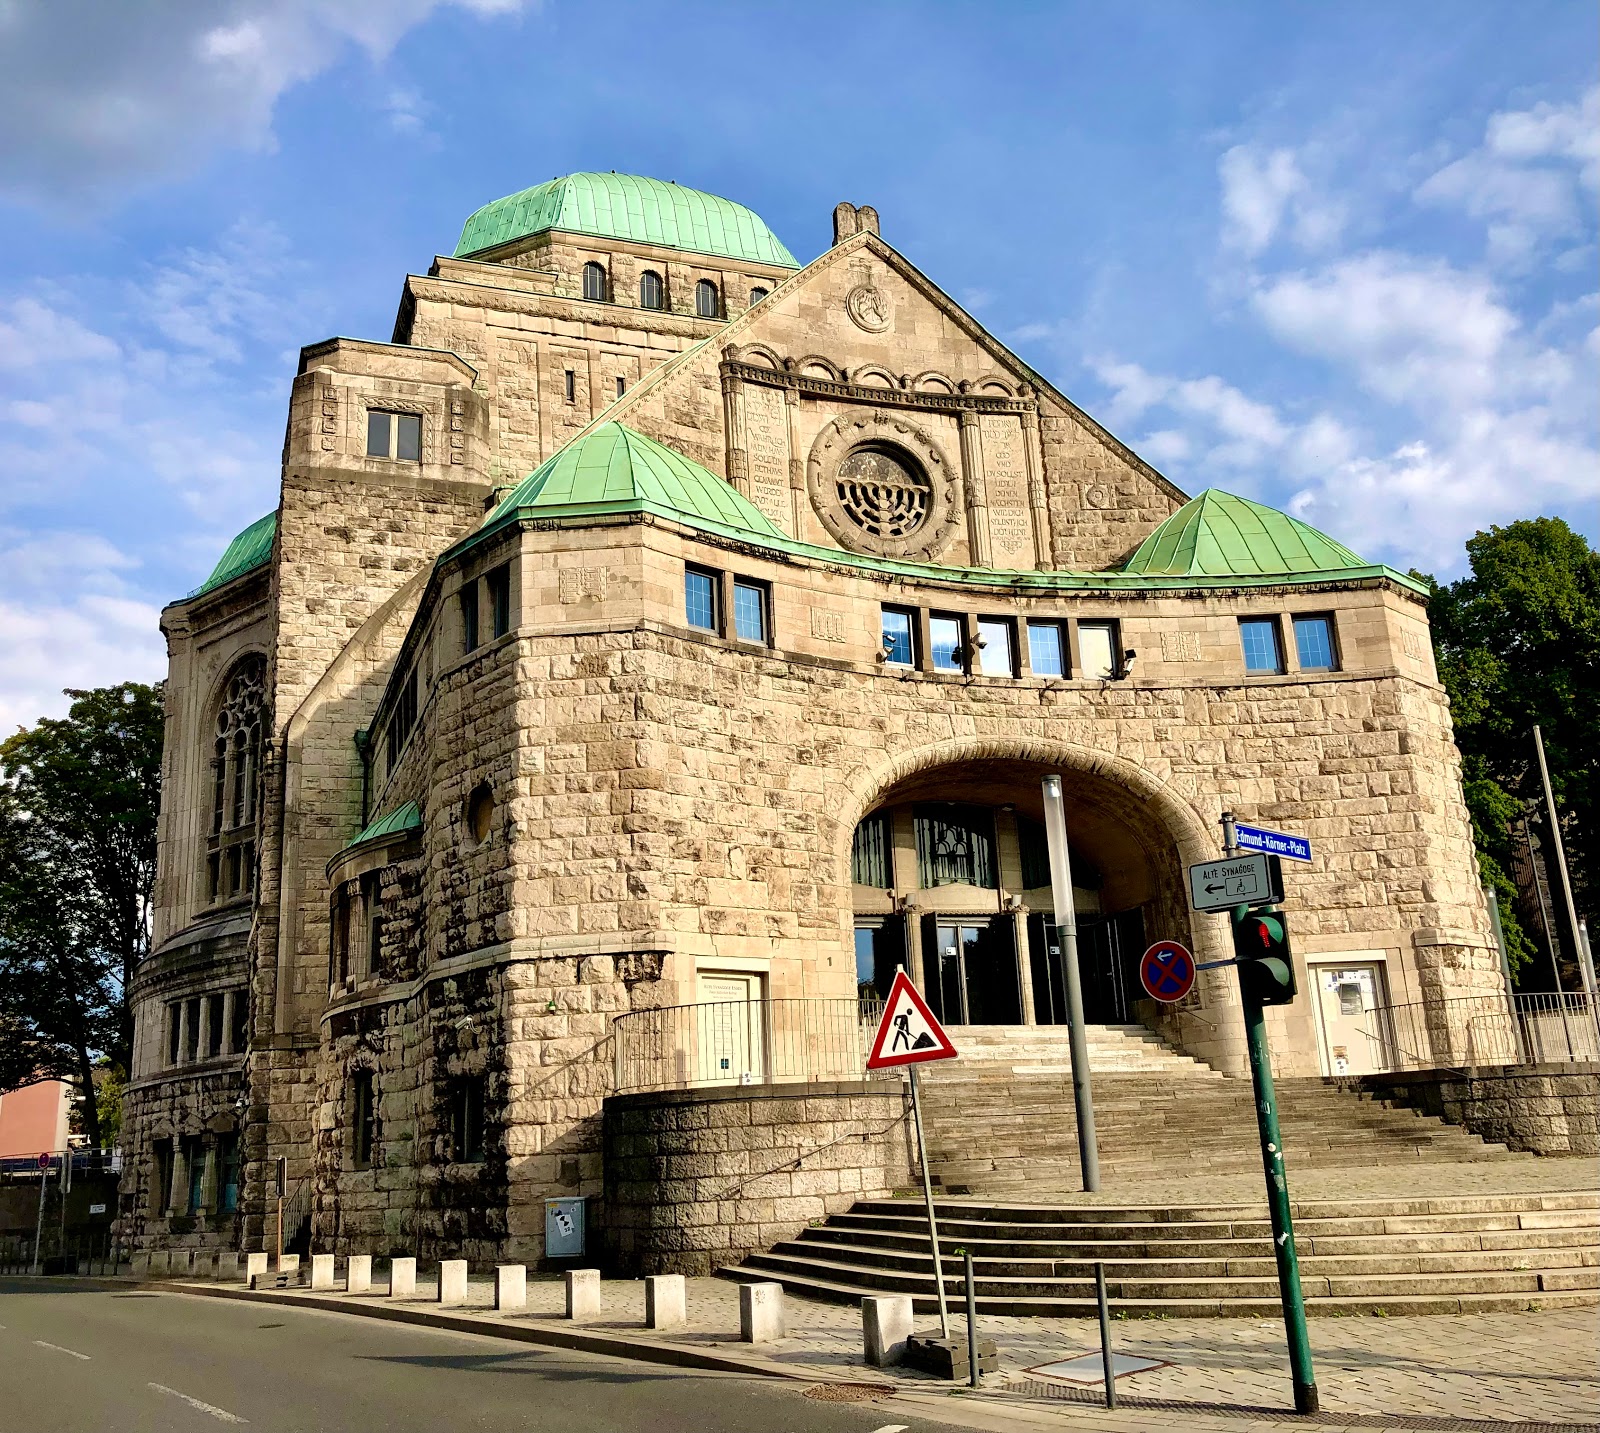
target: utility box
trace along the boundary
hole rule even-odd
[[[547,1259],[568,1259],[582,1257],[586,1252],[586,1199],[582,1197],[546,1198],[545,1255]]]

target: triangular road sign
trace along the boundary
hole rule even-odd
[[[957,1057],[957,1052],[948,1036],[904,971],[900,969],[896,975],[887,999],[883,1015],[866,1062],[868,1070]]]

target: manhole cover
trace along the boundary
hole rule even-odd
[[[895,1390],[891,1386],[857,1383],[838,1383],[815,1386],[804,1390],[804,1396],[820,1401],[844,1403],[865,1403],[891,1396]]]

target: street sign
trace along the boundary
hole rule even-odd
[[[1191,992],[1196,978],[1196,966],[1192,955],[1186,947],[1175,941],[1162,941],[1150,946],[1143,955],[1139,968],[1139,975],[1142,986],[1152,998],[1168,1003],[1180,1000]]]
[[[888,995],[883,1015],[866,1062],[867,1069],[902,1066],[955,1057],[958,1053],[944,1030],[903,970],[898,970]]]
[[[1259,852],[1304,862],[1312,861],[1312,851],[1309,839],[1287,833],[1235,823],[1234,832],[1236,843],[1243,850]]]
[[[1281,902],[1283,898],[1281,875],[1272,857],[1252,851],[1195,865],[1188,868],[1192,909],[1203,912],[1223,910],[1242,904],[1256,905]]]
[[[41,1152],[37,1157],[37,1167],[42,1171],[49,1171],[52,1162],[50,1154]]]

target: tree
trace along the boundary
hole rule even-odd
[[[131,1057],[132,1019],[127,995],[134,971],[149,949],[163,729],[162,688],[127,683],[91,691],[68,691],[73,700],[67,718],[46,719],[0,743],[0,1031],[0,1090],[43,1077],[69,1078],[80,1085],[85,1131],[95,1144],[103,1137],[92,1074],[97,1057],[126,1072]]]
[[[1543,807],[1531,732],[1535,723],[1541,727],[1579,911],[1592,909],[1599,878],[1595,803],[1600,787],[1600,645],[1600,555],[1560,518],[1535,518],[1477,533],[1467,544],[1471,574],[1443,587],[1432,581],[1429,607],[1441,679],[1451,700],[1457,742],[1462,752],[1465,791],[1485,879],[1498,891],[1509,944],[1526,960],[1533,948],[1510,906],[1514,824]]]

